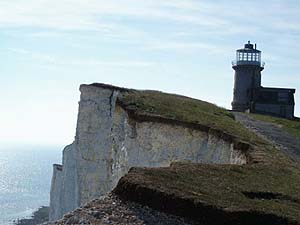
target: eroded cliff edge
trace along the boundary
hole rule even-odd
[[[240,164],[255,163],[263,160],[268,161],[267,157],[254,145],[249,144],[255,137],[236,123],[230,113],[209,103],[181,96],[154,91],[142,91],[132,90],[101,84],[94,84],[90,85],[81,85],[80,89],[81,93],[75,141],[64,149],[62,166],[55,165],[52,181],[50,205],[50,220],[60,219],[64,214],[93,199],[98,198],[112,190],[117,184],[120,178],[132,167],[160,167],[169,166],[172,162],[183,161],[198,163],[229,164]]]

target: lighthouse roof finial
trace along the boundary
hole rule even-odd
[[[247,44],[245,44],[245,49],[253,49],[253,43],[252,45],[250,41],[249,40]]]

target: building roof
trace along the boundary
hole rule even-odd
[[[255,53],[259,53],[262,52],[256,49],[256,43],[254,48],[254,45],[250,43],[250,41],[248,41],[248,43],[244,45],[244,48],[243,49],[239,49],[236,51],[241,52],[250,52]]]
[[[295,93],[296,89],[290,88],[281,88],[267,87],[264,87],[260,88],[260,91],[275,92],[290,92]]]

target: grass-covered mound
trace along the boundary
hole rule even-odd
[[[114,192],[118,195],[125,199],[147,205],[156,209],[169,212],[170,213],[194,219],[204,224],[221,225],[259,225],[300,224],[300,171],[292,167],[281,167],[258,164],[247,166],[225,165],[181,164],[175,164],[168,168],[134,168],[124,177],[120,181]]]
[[[248,162],[260,162],[271,163],[269,162],[279,163],[282,159],[281,154],[271,145],[267,142],[248,130],[234,119],[234,115],[225,109],[210,103],[203,101],[174,94],[170,94],[157,91],[152,91],[148,90],[144,91],[136,90],[120,89],[121,93],[118,97],[117,103],[123,107],[129,114],[133,118],[140,121],[154,121],[168,123],[197,129],[211,133],[223,139],[230,141],[235,144],[235,147],[243,151],[248,157]]]
[[[118,103],[122,105],[129,112],[138,119],[145,120],[148,118],[152,119],[159,118],[163,121],[163,119],[174,123],[179,122],[194,125],[194,128],[202,129],[206,131],[210,130],[221,131],[235,137],[239,137],[241,140],[248,141],[255,137],[242,126],[239,124],[234,122],[234,116],[228,111],[213,104],[207,102],[178,95],[165,93],[157,91],[145,91],[129,90],[118,97]]]

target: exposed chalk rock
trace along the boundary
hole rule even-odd
[[[50,198],[51,198],[50,202],[49,215],[49,219],[50,221],[55,220],[62,217],[63,215],[63,211],[61,202],[62,196],[62,178],[63,180],[62,171],[62,166],[60,165],[55,164],[53,167],[53,174],[51,184]]]
[[[62,215],[84,204],[93,199],[98,198],[112,190],[123,175],[127,173],[130,168],[139,166],[146,167],[156,167],[169,166],[172,161],[187,161],[199,163],[242,164],[247,163],[247,158],[242,152],[235,148],[233,143],[216,136],[207,132],[178,125],[151,121],[143,122],[131,118],[128,114],[117,102],[118,95],[122,94],[122,90],[103,86],[81,85],[80,89],[81,95],[75,140],[73,144],[66,147],[63,154],[63,167],[54,167],[51,191],[50,220],[60,219]]]

